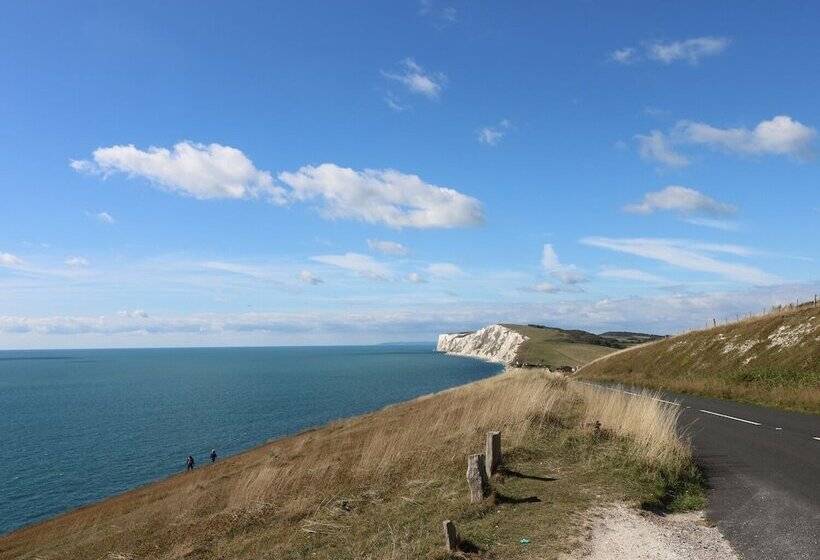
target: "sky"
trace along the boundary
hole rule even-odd
[[[7,2],[0,11],[0,348],[41,348],[338,344],[434,340],[438,332],[472,329],[495,322],[539,323],[568,328],[674,333],[820,294],[820,171],[818,167],[820,7],[813,3],[713,2],[504,2],[411,0],[392,2]]]

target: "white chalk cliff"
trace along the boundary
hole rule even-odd
[[[498,324],[494,324],[472,332],[466,333],[444,334],[439,335],[437,343],[437,351],[453,354],[480,358],[485,360],[507,364],[512,363],[516,356],[519,346],[528,338],[513,330]]]

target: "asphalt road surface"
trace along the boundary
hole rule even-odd
[[[695,457],[708,476],[709,502],[707,513],[744,560],[820,560],[820,416],[783,411],[729,401],[678,394],[665,394],[663,400],[677,402],[682,408],[680,427],[691,440]]]

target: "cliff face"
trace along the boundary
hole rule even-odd
[[[502,325],[497,324],[488,326],[471,333],[442,334],[438,336],[437,351],[466,356],[470,356],[500,363],[509,364],[513,362],[519,347],[528,338]]]

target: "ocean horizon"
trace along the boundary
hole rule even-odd
[[[239,453],[259,444],[338,419],[373,411],[385,406],[487,377],[500,371],[503,366],[470,358],[436,353],[432,343],[390,343],[365,346],[358,345],[314,346],[0,350],[0,431],[4,436],[4,458],[0,466],[0,533],[4,533],[184,470],[186,457],[192,454],[198,467],[207,462],[211,448],[222,458]]]

